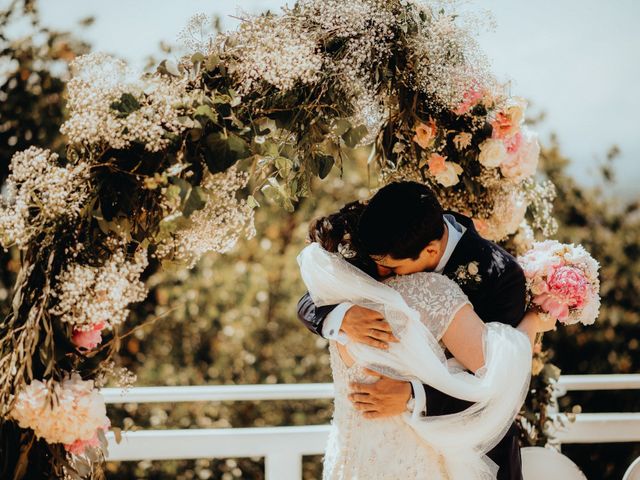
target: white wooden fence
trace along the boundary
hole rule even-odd
[[[329,430],[329,425],[314,426],[297,426],[249,428],[148,430],[125,432],[121,444],[116,443],[113,434],[108,435],[110,452],[109,461],[250,457],[265,457],[265,476],[269,480],[300,480],[301,474],[302,456],[319,454],[323,452]],[[133,403],[156,403],[216,401],[250,401],[324,399],[334,398],[332,383],[320,384],[295,384],[169,387],[135,387],[125,393],[120,389],[102,389],[108,404]],[[557,434],[561,443],[593,443],[640,442],[640,412],[628,413],[582,413],[577,415],[576,421]],[[600,375],[562,376],[559,382],[561,394],[571,391],[586,391],[640,389],[640,374],[634,375]]]

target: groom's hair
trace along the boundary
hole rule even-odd
[[[433,191],[426,186],[416,182],[405,181],[392,183],[379,190],[371,199],[361,215],[358,227],[358,235],[361,245],[368,255],[383,256],[389,255],[395,259],[418,258],[421,252],[430,242],[442,238],[444,230],[443,210]]]

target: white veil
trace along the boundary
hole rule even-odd
[[[414,418],[408,413],[403,416],[405,420],[421,438],[444,457],[449,474],[456,480],[495,479],[496,465],[484,455],[499,442],[509,428],[525,399],[530,379],[532,353],[528,337],[514,328],[500,323],[488,323],[484,335],[485,364],[475,375],[450,366],[447,362],[437,340],[421,321],[419,313],[408,306],[401,295],[390,287],[379,282],[347,262],[340,256],[326,251],[315,242],[301,252],[298,257],[302,277],[311,297],[318,306],[336,304],[347,301],[374,309],[383,313],[399,342],[390,344],[389,349],[383,350],[352,342],[347,347],[349,353],[358,363],[387,376],[405,380],[416,379],[454,397],[473,402],[471,407],[460,413],[440,416]]]

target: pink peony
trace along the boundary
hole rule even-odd
[[[102,339],[101,332],[105,326],[105,322],[97,322],[90,330],[86,331],[74,328],[73,332],[72,341],[78,348],[90,350],[94,348],[101,343]]]
[[[556,269],[550,276],[547,282],[549,289],[553,294],[567,299],[570,307],[581,308],[589,292],[589,283],[580,269],[570,266],[563,266]]]
[[[567,320],[570,312],[570,308],[578,309],[582,307],[589,294],[589,283],[580,269],[570,266],[562,266],[555,269],[548,277],[545,288],[537,288],[544,293],[537,294],[532,301],[542,309],[561,321]],[[534,282],[534,286],[539,285],[542,280],[538,279]],[[532,287],[532,293],[536,293]]]

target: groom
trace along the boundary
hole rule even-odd
[[[364,209],[358,227],[359,246],[375,261],[380,280],[392,275],[403,275],[424,271],[442,273],[458,283],[473,305],[476,313],[485,322],[500,322],[516,327],[525,313],[525,277],[515,258],[494,243],[480,237],[469,218],[453,212],[444,212],[433,192],[427,186],[414,182],[400,182],[387,185],[375,194]],[[469,407],[471,403],[451,397],[427,385],[404,382],[384,377],[374,384],[354,384],[350,398],[356,408],[368,418],[377,418],[399,415],[412,408],[414,413],[431,416],[457,413]],[[359,306],[346,303],[335,306],[316,307],[307,292],[298,303],[298,317],[314,333],[344,344],[348,340],[363,343],[380,348],[388,348],[388,343],[396,340],[381,313]],[[487,455],[499,466],[497,480],[522,480],[520,448],[518,441],[518,429],[515,421],[504,437]]]

